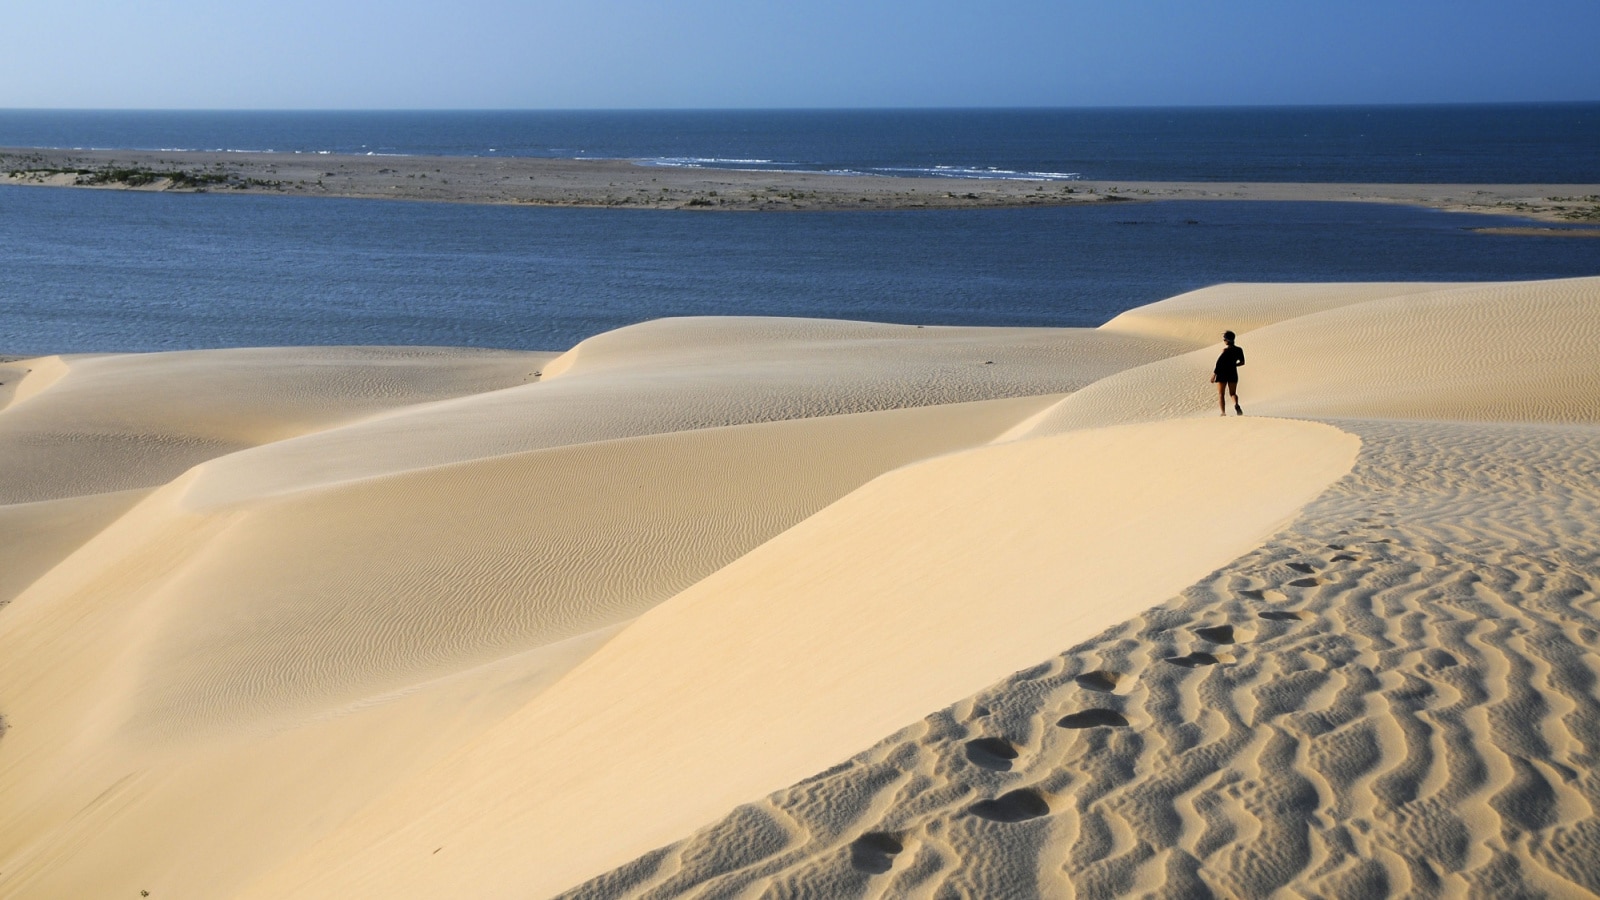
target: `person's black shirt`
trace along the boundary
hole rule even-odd
[[[1245,363],[1244,355],[1241,347],[1235,345],[1225,347],[1218,359],[1214,369],[1214,373],[1218,382],[1237,382],[1238,378],[1237,368]]]

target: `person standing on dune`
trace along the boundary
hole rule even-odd
[[[1234,343],[1235,335],[1232,331],[1224,331],[1223,336],[1225,347],[1216,363],[1211,381],[1217,385],[1219,404],[1221,415],[1225,417],[1227,413],[1227,395],[1232,394],[1236,414],[1243,416],[1237,395],[1238,367],[1245,365],[1245,358],[1242,349]]]

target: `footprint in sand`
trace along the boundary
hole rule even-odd
[[[1214,655],[1201,651],[1195,651],[1186,655],[1166,658],[1166,662],[1186,668],[1193,668],[1218,664],[1220,660]]]
[[[1225,624],[1217,626],[1197,628],[1195,634],[1205,640],[1216,644],[1233,644],[1235,640],[1235,632],[1232,624]]]
[[[1315,571],[1315,567],[1307,563],[1296,562],[1287,564],[1288,568],[1292,569],[1303,574],[1309,574]]]
[[[1266,620],[1283,621],[1297,621],[1305,618],[1302,613],[1295,611],[1286,611],[1274,610],[1259,613],[1259,617]]]
[[[1296,579],[1287,583],[1288,586],[1297,587],[1314,587],[1322,584],[1321,580],[1315,577],[1309,577],[1307,578]]]
[[[1018,751],[1010,742],[1002,738],[991,738],[972,739],[965,746],[966,757],[974,764],[983,768],[998,771],[1009,771],[1012,767],[1012,761],[1018,757]]]
[[[1238,591],[1240,595],[1248,599],[1256,600],[1260,600],[1264,599],[1264,590],[1258,589],[1247,589]]]
[[[1358,557],[1348,554],[1344,554],[1343,553],[1332,556],[1330,561],[1334,562],[1351,561],[1356,561]]]
[[[1123,714],[1115,710],[1100,708],[1095,708],[1082,711],[1065,716],[1056,723],[1060,727],[1070,729],[1084,729],[1104,726],[1123,727],[1128,726],[1129,722]]]
[[[1075,680],[1078,685],[1088,690],[1105,693],[1113,693],[1121,678],[1121,674],[1104,670],[1097,670],[1077,676]]]
[[[893,864],[893,858],[904,850],[903,844],[896,835],[883,832],[870,832],[863,835],[850,844],[852,866],[858,870],[872,874],[881,874],[889,871]]]
[[[1036,791],[1029,789],[1018,789],[1007,793],[994,800],[986,800],[975,804],[968,810],[974,815],[987,820],[1007,823],[1018,822],[1046,815],[1050,812],[1048,804]]]

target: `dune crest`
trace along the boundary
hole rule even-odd
[[[659,320],[596,336],[562,354],[403,348],[286,348],[68,357],[0,412],[0,895],[27,898],[122,895],[236,897],[821,895],[825,896],[1362,895],[1600,892],[1594,684],[1599,675],[1600,278],[1504,284],[1220,285],[1129,312],[1098,329],[952,328],[765,318]],[[1218,419],[1209,373],[1222,327],[1240,332],[1245,418]]]
[[[345,348],[108,356],[90,360],[24,405],[0,413],[0,442],[11,441],[7,484],[22,502],[0,507],[0,521],[26,531],[4,585],[17,596],[0,618],[0,710],[11,726],[0,750],[0,853],[5,889],[51,895],[109,890],[154,865],[194,891],[221,891],[296,852],[384,790],[541,693],[635,617],[881,473],[918,460],[987,443],[1073,387],[1178,347],[1080,330],[939,329],[829,322],[678,320],[636,327],[563,378],[541,383],[550,354]],[[452,732],[399,749],[379,735],[401,733],[451,706]],[[240,783],[269,758],[298,780]],[[213,808],[192,803],[208,793],[233,799]],[[254,850],[224,852],[231,834]],[[248,819],[229,812],[233,803],[260,811]]]
[[[1210,346],[1219,343],[1220,334],[1228,329],[1243,334],[1285,320],[1299,318],[1318,312],[1379,300],[1432,292],[1473,285],[1395,282],[1331,284],[1318,283],[1288,284],[1234,283],[1207,287],[1123,312],[1100,327],[1105,331],[1169,339],[1193,345]]]
[[[1303,417],[1592,423],[1600,420],[1600,368],[1592,365],[1600,328],[1594,305],[1600,294],[1600,277],[1551,281],[1476,285],[1376,297],[1330,306],[1320,302],[1307,315],[1279,319],[1254,331],[1238,331],[1249,362],[1241,371],[1240,395],[1247,414]],[[1056,408],[1040,416],[1033,428],[1040,434],[1104,425],[1216,413],[1215,392],[1205,384],[1222,343],[1119,372],[1063,399]]]
[[[4,382],[4,393],[0,395],[8,397],[7,402],[0,406],[0,410],[12,408],[43,392],[66,375],[69,369],[69,363],[59,355],[48,356],[17,360],[0,366],[0,377]]]
[[[1600,461],[1600,427],[1343,421],[1363,442],[1355,469],[1270,540],[1157,606],[937,712],[815,776],[741,806],[717,822],[560,895],[565,898],[774,895],[897,896],[1474,896],[1518,892],[1566,898],[1600,893],[1600,781],[1588,763],[1597,745],[1600,589],[1600,488],[1589,474]]]
[[[619,863],[714,812],[808,774],[945,697],[967,693],[1061,645],[1127,617],[1249,548],[1349,467],[1358,441],[1329,427],[1262,419],[1245,422],[1160,423],[991,446],[919,463],[881,477],[649,612],[532,703],[439,768],[404,786],[288,872],[258,885],[248,895],[343,896],[353,892],[548,893],[599,867]],[[1242,498],[1237,485],[1204,477],[1192,460],[1233,448],[1243,433],[1247,439],[1233,453],[1257,475]],[[423,846],[450,842],[454,862],[441,868]],[[638,776],[625,793],[606,787],[620,771]],[[1130,552],[1141,557],[1138,577],[1129,577]],[[1158,557],[1138,554],[1144,544],[1163,548]],[[1100,473],[1090,484],[1074,476],[1083,470]]]

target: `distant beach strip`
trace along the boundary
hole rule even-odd
[[[970,172],[959,178],[936,175],[844,174],[764,168],[728,168],[615,159],[558,159],[515,157],[391,156],[247,152],[93,150],[0,148],[0,184],[159,191],[226,192],[487,204],[749,211],[1016,207],[1163,200],[1336,201],[1398,203],[1446,210],[1520,216],[1544,222],[1580,225],[1600,221],[1600,184],[1358,184],[1336,183],[1104,181],[1075,179],[1071,173],[993,173]]]

